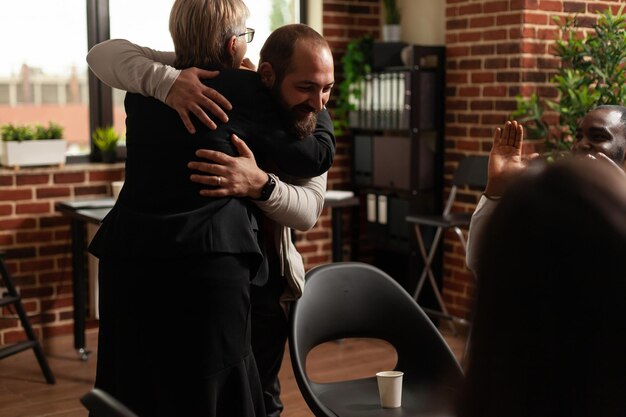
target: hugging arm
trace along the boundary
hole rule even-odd
[[[196,152],[196,156],[213,162],[202,162],[194,161],[189,163],[188,167],[198,172],[191,175],[192,181],[213,187],[201,190],[201,195],[209,197],[217,197],[232,196],[258,198],[269,176],[275,180],[276,186],[266,201],[253,200],[265,215],[281,225],[304,231],[313,227],[321,214],[323,207],[326,188],[326,174],[307,179],[289,178],[289,183],[284,182],[276,175],[266,173],[258,167],[251,151],[242,140],[234,136],[232,140],[241,156],[233,157],[217,151],[203,149]]]
[[[195,129],[189,117],[190,112],[196,115],[202,123],[213,129],[217,126],[205,112],[205,109],[225,123],[228,119],[222,108],[230,110],[232,107],[226,98],[213,89],[202,84],[201,78],[211,78],[217,75],[217,71],[208,71],[195,68],[180,70],[171,67],[175,59],[175,52],[165,52],[139,46],[122,39],[112,39],[96,45],[88,52],[87,59],[90,68],[101,81],[112,87],[156,98],[176,110],[190,133],[195,133]]]
[[[289,182],[283,182],[277,177],[277,185],[273,193],[267,201],[261,201],[255,202],[267,217],[283,225],[297,230],[304,231],[311,229],[316,223],[322,213],[327,182],[327,173],[309,179],[293,178],[288,179]]]
[[[318,176],[326,172],[331,167],[334,158],[336,142],[332,122],[328,110],[324,109],[317,116],[317,122],[314,133],[304,138],[296,139],[288,136],[274,135],[268,145],[272,159],[281,171],[296,177],[307,178]]]
[[[162,52],[139,46],[122,39],[111,39],[98,44],[91,48],[86,58],[90,68],[101,81],[112,87],[156,98],[164,102],[172,86],[181,72],[172,67],[175,57],[174,52]]]

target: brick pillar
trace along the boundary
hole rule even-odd
[[[465,155],[489,153],[494,129],[505,122],[516,107],[515,98],[518,94],[528,97],[534,92],[543,98],[556,99],[556,92],[550,85],[550,80],[560,61],[551,54],[551,46],[558,35],[557,27],[551,17],[577,13],[587,28],[595,22],[595,12],[612,6],[616,12],[622,2],[618,1],[508,0],[446,0],[446,15],[447,76],[445,170],[448,183],[459,159]],[[445,238],[444,273],[444,297],[451,313],[465,316],[470,310],[474,290],[473,279],[465,267],[463,253],[457,238],[449,233]],[[482,190],[461,190],[455,210],[473,211]],[[540,149],[540,143],[528,143],[525,150],[529,152]],[[556,115],[552,115],[552,122],[556,121]]]

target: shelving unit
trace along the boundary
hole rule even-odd
[[[445,47],[376,43],[374,47],[374,71],[359,85],[363,96],[352,101],[356,108],[350,115],[350,128],[353,133],[353,184],[365,210],[366,223],[364,243],[371,248],[373,263],[385,270],[410,292],[414,291],[420,264],[416,240],[412,226],[405,221],[406,215],[420,213],[436,213],[441,211],[443,182],[444,112],[445,94]],[[407,66],[388,66],[384,63],[401,63],[399,53],[402,48]],[[398,50],[397,57],[389,54],[391,50]]]

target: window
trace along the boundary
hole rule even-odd
[[[102,124],[110,124],[112,120],[116,130],[124,136],[125,129],[123,103],[124,91],[113,91],[113,105],[106,90],[94,78],[90,79],[85,58],[89,45],[110,38],[126,38],[136,43],[162,50],[174,50],[168,28],[169,14],[174,0],[22,0],[0,2],[0,15],[7,17],[0,26],[0,86],[0,124],[11,123],[23,124],[56,122],[65,127],[65,137],[70,144],[70,154],[88,154],[94,150],[90,138],[90,130]],[[247,25],[256,30],[255,39],[249,46],[248,56],[256,65],[260,49],[271,31],[281,25],[299,21],[303,0],[244,0],[252,13]],[[50,22],[60,23],[51,27]]]
[[[255,65],[258,65],[260,51],[269,34],[276,28],[286,24],[300,22],[300,5],[298,0],[244,0],[250,11],[250,18],[248,19],[247,26],[255,29],[255,38],[248,46],[248,51],[247,55]]]
[[[156,50],[173,51],[174,47],[169,30],[169,16],[174,0],[109,0],[110,24],[110,35],[111,39],[119,38],[128,40],[139,45],[146,46]],[[121,134],[124,142],[125,136],[125,120],[124,101],[125,91],[113,89],[113,125],[117,132]],[[140,20],[136,16],[141,16]]]
[[[89,128],[86,55],[87,49],[87,31],[86,4],[84,0],[22,0],[18,1],[4,1],[0,3],[0,15],[5,16],[0,27],[0,78],[0,124],[12,123],[25,124],[56,122],[64,127],[65,137],[70,144],[71,152],[89,152]],[[50,21],[59,23],[51,26]]]

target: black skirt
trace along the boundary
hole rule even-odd
[[[99,291],[100,326],[99,331],[96,387],[108,392],[142,417],[172,417],[177,416],[196,417],[252,417],[265,415],[259,377],[250,346],[250,257],[246,255],[206,255],[173,260],[100,260]]]

